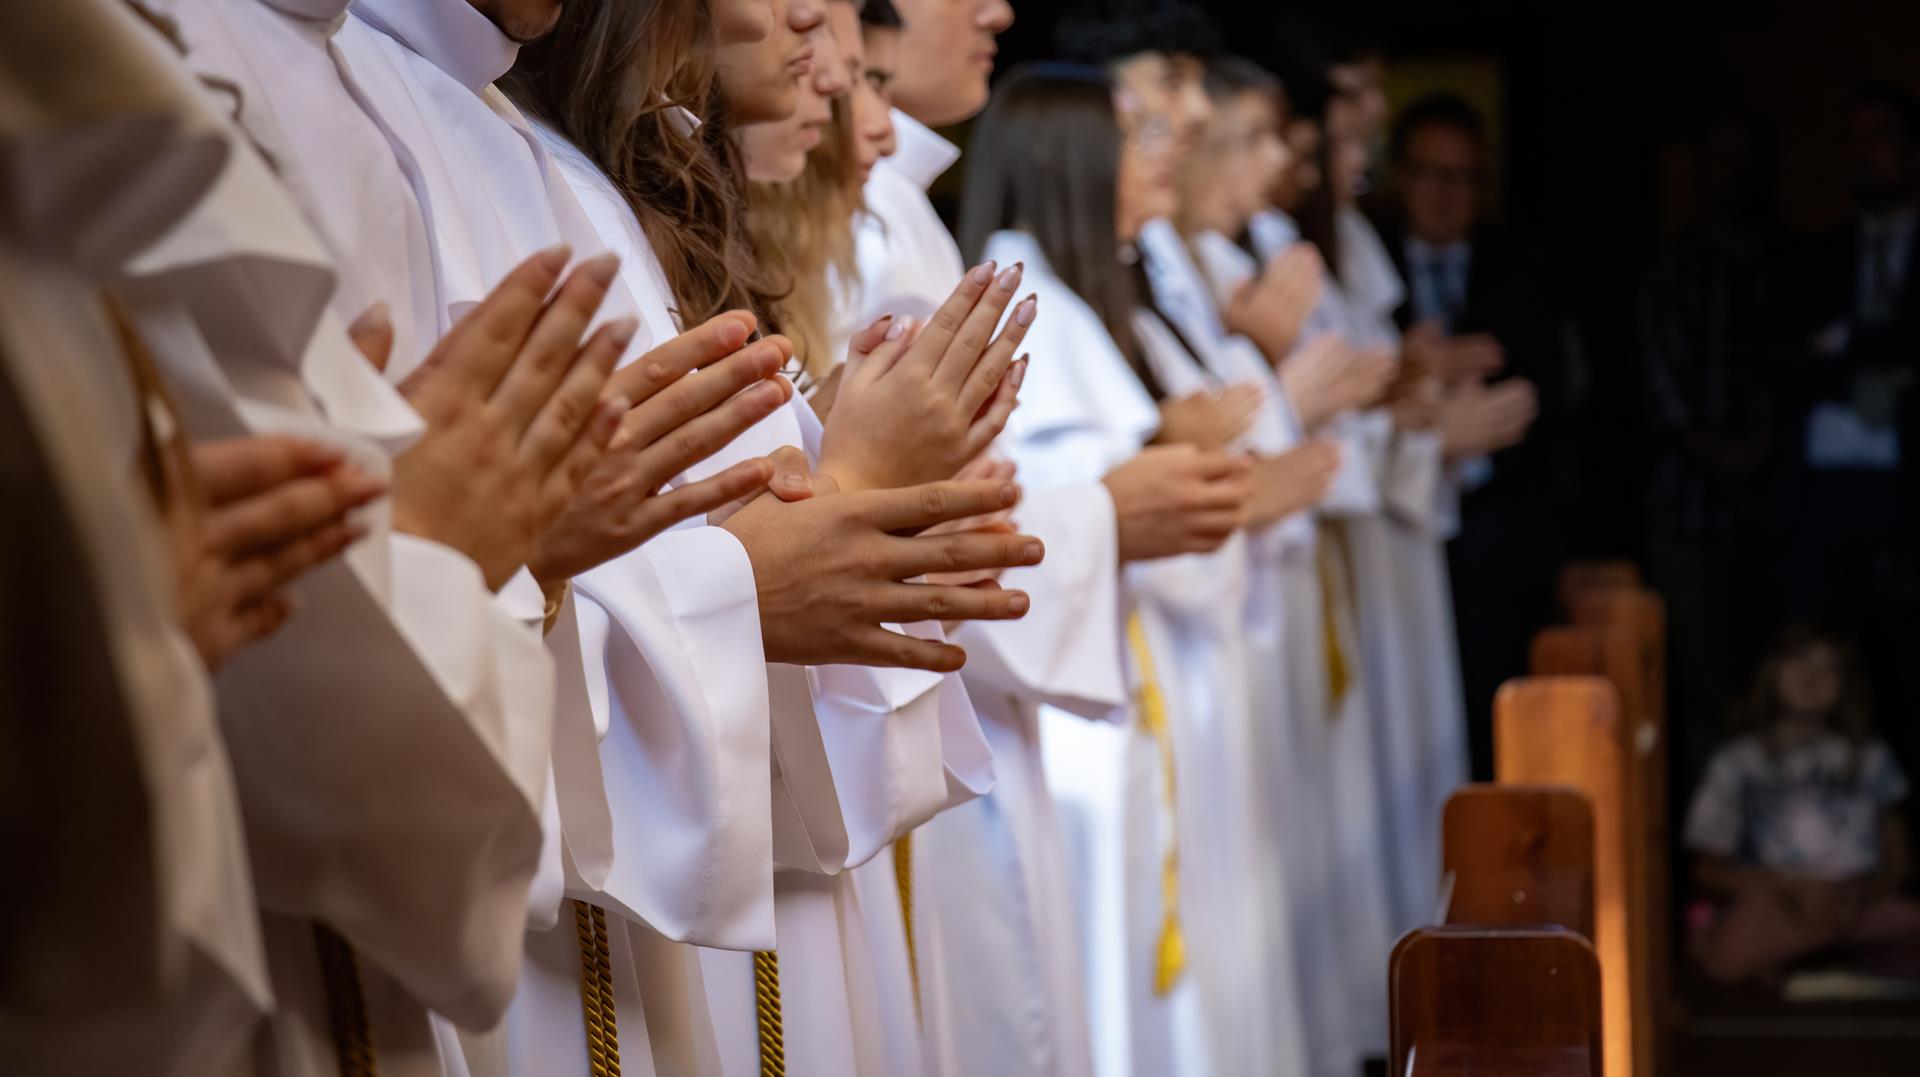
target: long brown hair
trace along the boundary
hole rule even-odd
[[[1123,263],[1117,228],[1117,187],[1123,135],[1115,112],[1113,83],[1099,68],[1050,62],[1021,65],[1001,80],[971,139],[960,219],[961,246],[969,260],[978,261],[994,231],[1013,229],[1032,235],[1055,274],[1094,311],[1148,392],[1158,401],[1164,396],[1133,330],[1133,318],[1145,299],[1133,271]]]
[[[745,191],[718,113],[710,7],[708,0],[621,0],[565,4],[559,24],[545,39],[522,48],[514,68],[499,84],[520,107],[575,145],[604,172],[631,207],[662,266],[682,324],[691,326],[732,308],[764,313],[765,292],[744,232]],[[682,107],[704,114],[707,122],[688,134],[675,110]]]

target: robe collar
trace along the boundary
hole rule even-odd
[[[899,109],[893,109],[892,116],[897,135],[897,150],[885,162],[913,181],[924,191],[960,158],[960,149]]]
[[[353,11],[477,95],[513,67],[519,46],[466,0],[353,0]],[[320,0],[299,0],[310,5]]]

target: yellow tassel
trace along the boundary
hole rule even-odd
[[[923,1021],[917,955],[914,914],[913,834],[909,831],[895,840],[893,854],[897,889],[902,916],[907,957],[917,1020]]]
[[[610,946],[604,909],[575,899],[573,904],[581,961],[583,1017],[587,1042],[590,1077],[621,1077],[616,1010],[610,955]]]
[[[1163,862],[1162,885],[1163,919],[1153,954],[1153,986],[1157,995],[1169,995],[1185,972],[1187,960],[1185,939],[1179,916],[1178,832],[1174,750],[1165,699],[1157,679],[1154,662],[1141,617],[1136,611],[1128,617],[1126,629],[1130,651],[1137,669],[1139,682],[1135,695],[1140,724],[1155,740],[1163,770],[1163,797],[1167,813],[1170,833]]]
[[[1343,645],[1338,613],[1346,598],[1332,559],[1340,555],[1341,535],[1329,528],[1322,527],[1318,547],[1317,565],[1321,592],[1321,614],[1330,719],[1335,718],[1351,684],[1351,668]]]
[[[754,977],[761,1077],[785,1077],[784,1034],[779,979],[778,955],[773,951],[756,951],[754,955]]]

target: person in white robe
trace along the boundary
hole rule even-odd
[[[7,663],[0,681],[8,712],[23,718],[4,763],[8,822],[0,832],[13,873],[5,932],[8,967],[0,986],[0,1051],[22,1072],[246,1074],[250,1041],[273,1002],[230,765],[219,734],[207,669],[178,621],[162,529],[139,477],[143,405],[109,324],[100,289],[107,271],[167,230],[210,188],[230,152],[220,131],[192,111],[149,53],[146,33],[119,4],[102,1],[0,14],[0,170],[9,178],[0,208],[0,284],[10,298],[0,314],[0,457],[18,517],[8,533]]]
[[[669,944],[686,940],[746,950],[770,950],[775,940],[775,863],[831,874],[874,853],[898,831],[987,783],[984,747],[970,751],[954,720],[970,720],[956,683],[932,674],[772,667],[770,685],[737,675],[764,662],[758,647],[770,623],[755,603],[756,579],[740,541],[720,527],[677,530],[641,549],[659,565],[653,585],[611,565],[579,579],[582,627],[595,712],[607,714],[601,757],[616,818],[614,869],[604,889],[580,894],[625,919],[632,965],[651,980],[613,993],[618,1001],[623,1034],[659,1012],[675,1016],[646,1050],[626,1052],[637,1063],[653,1058],[665,1072],[730,1072],[755,1061],[750,958],[719,963]],[[631,215],[580,152],[553,151],[490,82],[512,64],[517,49],[495,25],[463,1],[418,5],[362,3],[339,35],[339,45],[382,121],[416,159],[443,272],[458,277],[475,256],[551,243],[559,228],[606,228],[599,240],[623,255],[622,277],[649,325],[670,324],[672,299]],[[709,464],[718,467],[810,440],[806,409],[789,406]],[[851,1049],[850,1020],[812,1020],[803,1010],[786,1044],[790,1056],[832,1058]],[[662,683],[633,640],[655,624],[699,634],[671,683]],[[798,890],[781,907],[802,918],[778,934],[800,940],[837,936],[842,910]],[[529,1023],[507,1062],[539,1067],[537,1052],[561,1040]],[[798,953],[779,970],[833,982],[841,962]],[[659,747],[681,743],[700,746],[704,775],[682,775]],[[657,870],[662,848],[688,850],[686,871]],[[791,998],[832,1008],[833,992],[805,990],[794,980]],[[577,198],[599,188],[603,199],[582,212]],[[808,1056],[810,1032],[822,1036],[821,1054]],[[661,810],[682,797],[692,812]],[[781,779],[772,791],[765,785],[771,764]],[[725,1012],[708,1015],[710,997],[725,1003]]]

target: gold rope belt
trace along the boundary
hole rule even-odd
[[[610,957],[610,946],[605,910],[584,901],[572,900],[581,960],[581,993],[590,1077],[621,1077],[615,996]]]
[[[907,956],[917,1020],[923,1023],[914,918],[913,887],[913,833],[909,832],[896,839],[893,852],[896,883],[903,922]]]
[[[1345,535],[1335,526],[1321,526],[1316,560],[1321,596],[1321,618],[1330,720],[1338,717],[1340,704],[1344,699],[1352,680],[1352,667],[1344,648],[1338,614],[1348,601],[1344,584],[1347,574],[1339,570],[1345,567]]]
[[[314,926],[315,943],[331,1028],[337,1052],[340,1077],[379,1077],[370,1031],[370,1022],[356,956],[349,944],[329,927],[316,922]]]
[[[1155,740],[1163,771],[1163,795],[1169,822],[1167,846],[1162,867],[1163,920],[1155,946],[1153,987],[1157,995],[1169,995],[1186,968],[1186,945],[1179,915],[1178,843],[1174,751],[1164,695],[1159,685],[1142,618],[1137,611],[1129,615],[1126,626],[1129,648],[1140,677],[1135,699],[1142,725]]]
[[[773,951],[755,951],[754,956],[754,980],[761,1077],[786,1077],[783,1023],[780,992],[778,954]]]

